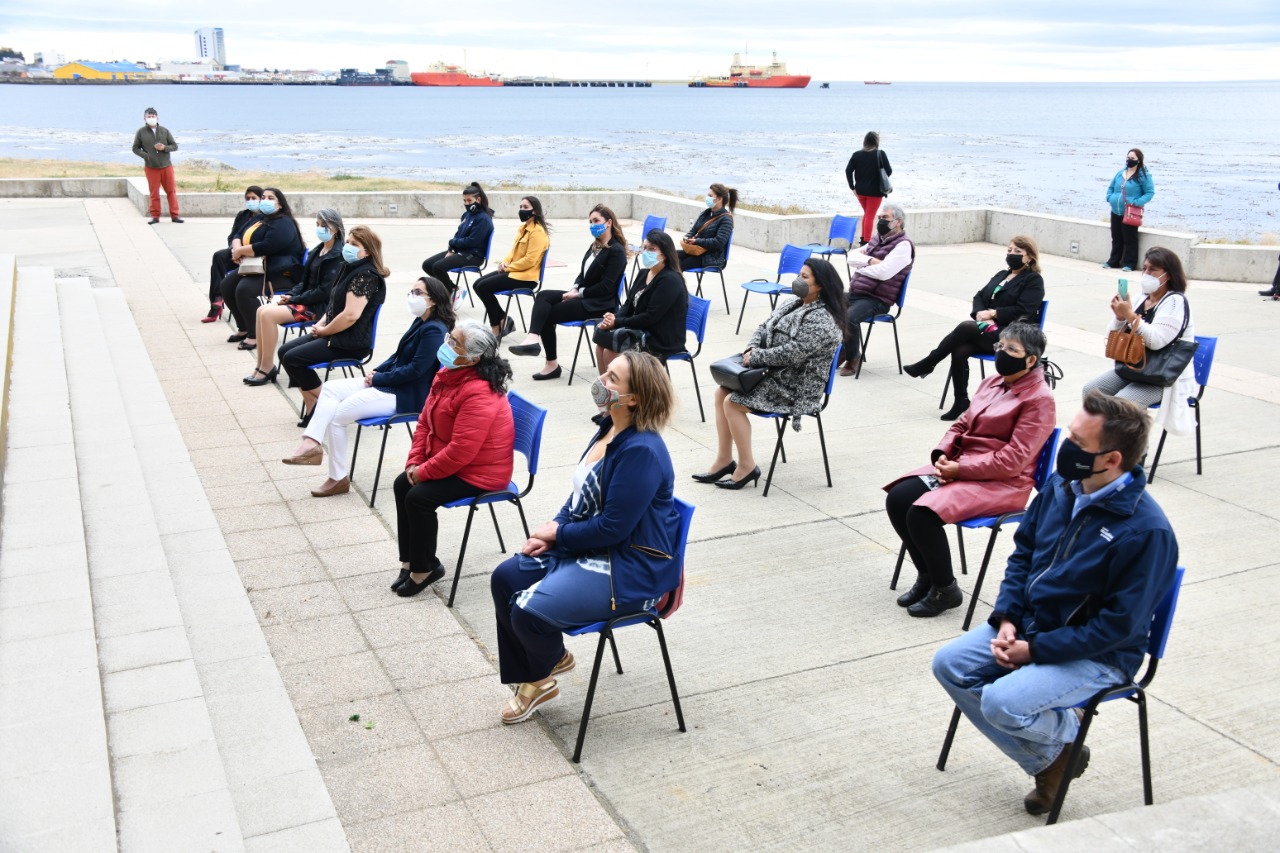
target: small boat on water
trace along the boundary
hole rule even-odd
[[[742,64],[740,54],[735,53],[727,76],[695,77],[690,79],[688,86],[694,88],[806,88],[812,78],[807,75],[790,75],[785,64],[778,61],[774,51],[772,64],[765,66],[748,66]]]
[[[864,85],[891,85],[891,81],[864,81]]]
[[[830,83],[828,82],[824,82],[820,84],[820,88],[823,89],[829,89],[830,87]]]
[[[426,72],[415,72],[411,74],[411,80],[416,85],[438,87],[500,87],[505,85],[499,75],[479,74],[471,74],[459,66],[437,61],[431,65]]]

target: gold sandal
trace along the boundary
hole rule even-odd
[[[566,650],[564,655],[551,671],[550,675],[554,677],[574,669],[575,667],[575,661],[572,653]]]
[[[540,705],[557,697],[559,693],[556,681],[552,679],[539,687],[531,683],[523,683],[519,685],[516,693],[501,712],[501,719],[504,724],[516,724],[527,720]]]

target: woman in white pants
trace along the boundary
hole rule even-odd
[[[294,455],[281,459],[287,465],[320,465],[324,456],[323,445],[326,438],[329,446],[329,476],[321,486],[310,493],[317,498],[347,493],[350,488],[347,447],[347,427],[359,419],[420,412],[439,366],[437,353],[455,322],[450,295],[442,282],[430,277],[421,277],[406,298],[408,310],[415,318],[401,339],[395,353],[365,377],[331,380],[323,385],[310,422]]]

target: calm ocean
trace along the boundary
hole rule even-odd
[[[463,89],[140,85],[95,87],[0,85],[0,155],[103,160],[139,167],[128,148],[144,107],[154,105],[181,145],[181,157],[219,161],[238,168],[305,169],[459,182],[505,180],[567,187],[652,188],[698,197],[714,179],[739,188],[745,201],[800,205],[813,210],[846,210],[856,205],[844,182],[843,167],[867,129],[877,129],[894,167],[895,200],[909,208],[991,205],[1095,219],[1106,218],[1105,187],[1132,145],[1143,149],[1157,189],[1146,220],[1151,227],[1193,231],[1209,238],[1251,239],[1280,232],[1280,82],[1134,85],[1068,84],[895,84],[887,87],[835,82],[825,91],[814,82],[808,90],[697,90],[675,85],[640,89]]]

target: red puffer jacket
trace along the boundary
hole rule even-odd
[[[442,368],[435,378],[418,422],[406,467],[416,466],[419,480],[440,480],[454,475],[479,488],[494,491],[508,487],[513,471],[514,425],[510,407],[505,395],[497,392],[471,367],[453,369]]]

